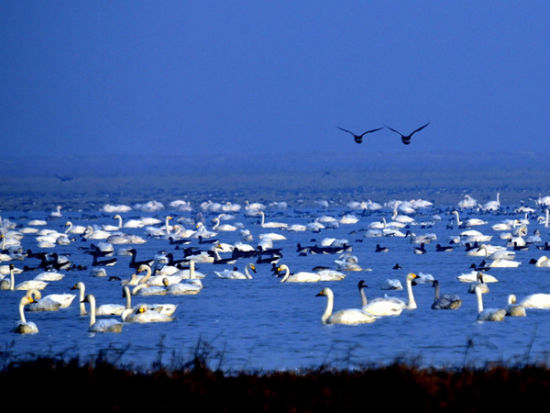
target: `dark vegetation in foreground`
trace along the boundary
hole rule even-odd
[[[316,412],[364,411],[382,408],[389,411],[403,410],[428,412],[437,411],[460,412],[495,411],[550,411],[550,368],[543,366],[526,364],[514,366],[494,365],[481,368],[465,367],[454,369],[423,368],[397,361],[390,365],[364,368],[359,370],[333,369],[326,366],[302,371],[257,373],[245,372],[229,374],[209,366],[208,354],[198,350],[189,362],[179,363],[177,367],[169,368],[156,361],[148,372],[122,366],[112,359],[112,349],[107,349],[93,359],[84,362],[77,357],[67,360],[61,356],[13,361],[4,353],[0,375],[0,387],[5,402],[12,400],[31,409],[35,406],[52,406],[57,411],[73,411],[78,410],[103,412],[110,411],[134,412],[187,411],[239,411]]]

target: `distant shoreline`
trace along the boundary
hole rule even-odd
[[[70,208],[88,208],[90,203],[134,203],[155,200],[166,203],[176,199],[199,201],[211,199],[218,201],[298,200],[303,199],[307,201],[329,197],[342,202],[353,200],[370,200],[384,202],[393,199],[426,199],[436,203],[455,204],[467,193],[482,201],[494,198],[496,192],[501,192],[502,204],[528,203],[537,196],[550,194],[550,171],[545,154],[395,154],[388,158],[380,154],[327,154],[251,156],[244,153],[240,155],[207,157],[186,156],[120,157],[114,155],[94,158],[50,156],[4,160],[0,173],[0,196],[3,210],[41,207],[53,208],[59,202]]]

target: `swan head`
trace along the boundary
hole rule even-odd
[[[407,281],[412,283],[412,285],[415,285],[414,280],[418,278],[419,278],[417,274],[413,273],[408,273],[406,279]]]
[[[149,271],[151,270],[149,266],[146,264],[141,264],[138,268],[138,273],[145,272],[145,271]]]
[[[359,281],[357,286],[359,290],[364,289],[362,288],[366,288],[368,287],[364,280],[361,280]]]
[[[82,290],[84,289],[84,285],[83,282],[80,281],[76,283],[71,288],[71,290],[75,290],[77,289]]]
[[[21,298],[20,304],[24,306],[29,304],[34,303],[36,302],[35,298],[31,295],[26,295]]]
[[[329,287],[325,287],[315,296],[331,296],[333,294]]]
[[[509,294],[508,297],[508,304],[515,304],[517,302],[517,298],[515,294]]]
[[[29,291],[28,289],[26,295],[33,298],[34,301],[40,300],[42,297],[42,295],[40,291],[36,289],[30,289]]]
[[[91,294],[89,294],[84,297],[84,298],[81,302],[87,303],[85,302],[91,303],[95,303],[95,297]]]

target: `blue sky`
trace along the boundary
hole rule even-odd
[[[550,148],[550,1],[349,1],[28,1],[4,1],[0,4],[1,108],[0,137],[5,154],[115,154],[190,155],[246,153],[372,152],[376,153],[423,152],[548,152]],[[368,135],[361,146],[336,126],[360,132],[386,124],[406,133],[427,122],[431,125],[413,137],[412,145],[404,146],[396,134],[386,129]]]

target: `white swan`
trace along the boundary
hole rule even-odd
[[[460,274],[457,278],[460,282],[468,283],[477,282],[479,281],[479,275],[480,271],[477,271],[473,270],[472,272]],[[483,281],[486,283],[491,283],[498,282],[498,279],[492,275],[484,273],[482,273]]]
[[[56,208],[56,210],[51,212],[50,214],[50,218],[51,217],[57,218],[62,216],[62,215],[61,211],[62,207],[61,205],[57,205]]]
[[[84,316],[88,314],[87,313],[84,301],[85,297],[85,284],[81,281],[80,281],[76,283],[71,288],[71,290],[79,290],[79,304],[80,316]]]
[[[314,271],[321,276],[320,281],[340,281],[346,278],[346,274],[336,270],[325,268],[321,269]]]
[[[477,205],[477,200],[472,197],[468,194],[464,195],[464,199],[458,202],[458,207],[462,209],[468,209],[475,208]]]
[[[58,311],[59,309],[68,308],[71,304],[76,296],[75,294],[50,294],[43,297],[42,296],[39,290],[27,290],[27,295],[33,295],[34,302],[29,304],[26,308],[27,311],[39,312],[44,311]]]
[[[90,306],[89,331],[92,332],[112,332],[117,333],[121,332],[123,327],[123,323],[117,319],[102,319],[96,320],[96,301],[94,295],[90,294],[85,296],[84,302],[88,302]]]
[[[282,283],[289,282],[317,282],[321,281],[321,277],[318,273],[302,271],[291,275],[289,267],[285,264],[281,264],[277,269],[277,272],[284,271],[281,281]]]
[[[118,220],[118,224],[117,225],[113,225],[107,224],[102,226],[102,229],[105,231],[120,231],[122,228],[122,219],[121,215],[117,214],[112,218]]]
[[[358,221],[359,223],[359,218],[352,214],[345,214],[339,219],[338,223],[341,224],[356,224]]]
[[[82,236],[87,240],[104,240],[108,238],[108,237],[112,235],[111,232],[102,230],[98,228],[94,228],[93,226],[89,225],[88,225],[85,232]]]
[[[73,234],[80,235],[85,233],[86,231],[86,227],[81,225],[73,225],[72,221],[67,221],[65,225],[67,226],[67,229],[65,230],[65,234]]]
[[[518,267],[521,263],[522,262],[513,260],[509,259],[505,259],[501,258],[499,259],[495,259],[489,262],[488,266],[492,268],[513,268]]]
[[[199,293],[203,289],[203,285],[200,279],[191,279],[193,280],[188,280],[179,283],[166,286],[166,294],[171,295],[195,295]]]
[[[456,219],[457,226],[462,227],[466,227],[479,226],[487,224],[487,221],[477,218],[470,218],[465,222],[461,221],[460,219],[459,212],[453,209],[452,214],[455,215]]]
[[[536,260],[535,265],[537,267],[550,267],[550,259],[546,256],[542,256]]]
[[[381,298],[376,298],[370,301],[368,301],[364,290],[367,286],[362,279],[358,284],[358,288],[361,296],[362,304],[361,310],[375,316],[397,316],[401,314],[406,305],[404,301],[396,298],[387,297]]]
[[[515,316],[524,317],[526,316],[526,312],[525,308],[522,304],[518,304],[516,296],[514,294],[510,294],[508,297],[507,304],[505,308],[506,310],[506,315],[509,316]]]
[[[488,309],[484,309],[482,295],[482,291],[478,285],[475,289],[475,295],[476,293],[478,311],[477,320],[480,321],[503,321],[506,315],[506,309],[496,309],[492,308]]]
[[[170,322],[174,320],[172,316],[156,311],[152,310],[145,304],[139,306],[135,309],[129,308],[124,310],[121,315],[121,319],[125,322],[138,323],[165,322]]]
[[[218,231],[227,232],[236,231],[237,227],[233,225],[229,224],[222,224],[220,223],[221,219],[221,215],[219,215],[219,216],[213,219],[214,225],[212,228],[213,231]]]
[[[526,308],[537,309],[550,309],[550,294],[544,293],[536,293],[528,296],[523,299],[520,303],[522,305]]]
[[[321,319],[324,324],[338,324],[353,325],[371,323],[376,322],[376,317],[363,311],[360,309],[344,309],[333,313],[334,299],[333,291],[329,288],[325,288],[316,295],[319,296],[327,296],[327,305]]]
[[[45,289],[48,284],[48,282],[32,279],[34,280],[27,280],[15,285],[15,290],[41,290]]]
[[[252,263],[250,263],[245,266],[244,273],[240,271],[235,266],[232,270],[228,269],[224,269],[223,271],[214,271],[218,278],[227,279],[253,279],[252,275],[249,273],[249,269],[256,273],[256,266]]]
[[[479,287],[482,293],[484,294],[489,292],[489,288],[487,284],[485,282],[485,276],[486,275],[481,272],[477,272],[477,281],[475,282],[470,284],[468,291],[470,293],[475,293],[475,288]]]
[[[183,280],[184,279],[201,279],[205,278],[206,274],[202,273],[203,272],[196,271],[195,262],[192,258],[189,261],[189,269],[184,269],[180,270],[173,274],[171,275],[178,276]]]
[[[39,332],[38,328],[35,323],[31,321],[27,321],[25,316],[24,309],[26,305],[30,304],[35,302],[32,295],[26,295],[21,298],[19,306],[19,310],[20,320],[18,321],[14,330],[16,333],[23,334],[35,334]]]
[[[99,316],[117,315],[118,316],[122,315],[123,311],[126,309],[132,309],[131,304],[131,296],[130,291],[128,285],[123,288],[123,295],[126,299],[125,304],[109,304],[111,303],[99,305],[96,309],[96,315]]]
[[[334,260],[335,264],[336,264],[338,269],[344,271],[363,271],[369,269],[364,269],[358,264],[359,260],[358,260],[357,256],[352,255],[348,254],[341,254],[338,259]]]
[[[482,206],[483,211],[492,212],[497,211],[500,207],[500,193],[497,192],[496,196],[496,200],[493,200],[486,203]]]
[[[65,275],[61,273],[56,271],[51,270],[49,271],[45,271],[40,273],[34,277],[34,280],[50,282],[51,281],[58,281],[64,279]]]
[[[288,224],[280,222],[275,222],[273,221],[269,222],[265,222],[265,213],[261,210],[260,209],[259,214],[261,217],[261,222],[260,224],[262,228],[279,228],[286,229],[288,226]]]
[[[434,301],[431,308],[436,310],[439,309],[449,309],[453,310],[457,309],[461,307],[462,301],[458,295],[454,294],[445,294],[440,296],[440,286],[438,280],[434,280],[432,283],[434,290]]]
[[[152,270],[150,266],[146,264],[141,264],[138,269],[137,274],[144,272],[147,273],[140,279],[139,284],[146,284],[149,286],[165,286],[167,281],[168,285],[175,284],[181,281],[183,278],[175,273],[171,275],[163,274],[152,276]]]
[[[166,216],[164,226],[160,228],[152,226],[148,226],[145,228],[145,232],[150,236],[155,237],[165,237],[167,238],[171,236],[172,228],[170,224],[170,221],[174,218],[171,216]],[[142,221],[143,223],[143,218]]]

